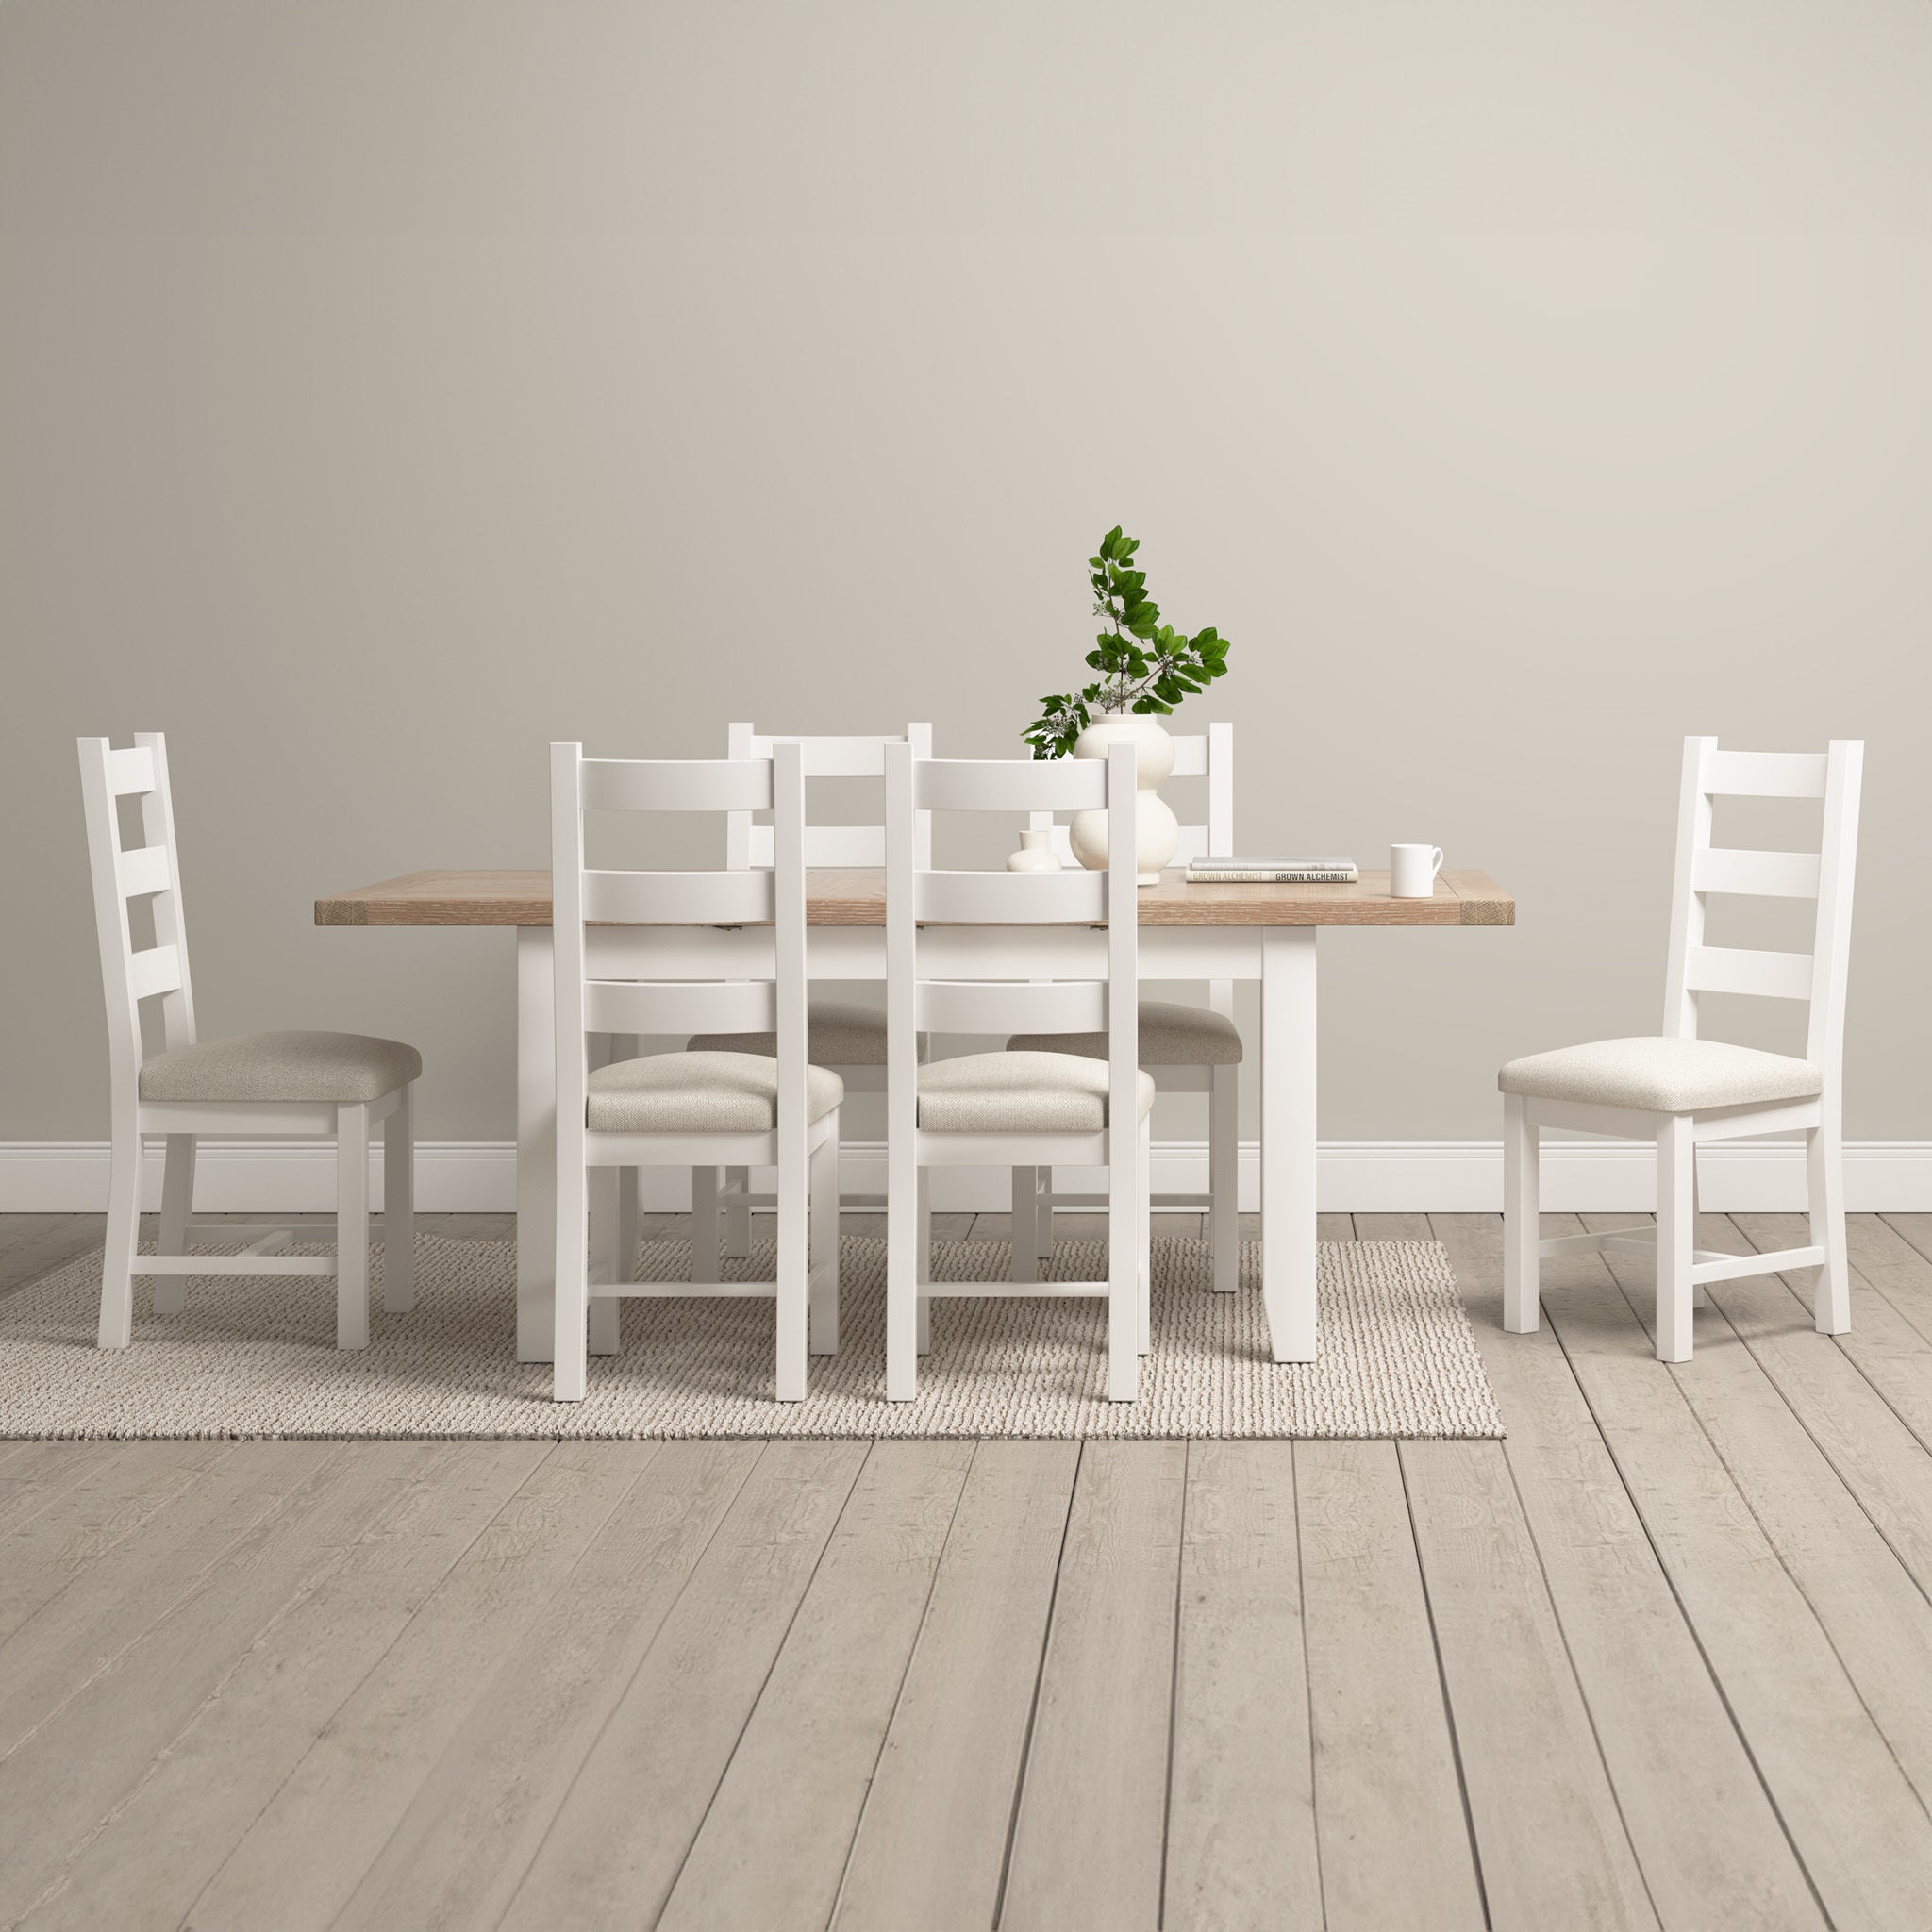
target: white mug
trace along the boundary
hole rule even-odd
[[[1405,898],[1428,898],[1433,896],[1436,878],[1444,862],[1442,848],[1423,844],[1392,844],[1391,852],[1391,896]]]

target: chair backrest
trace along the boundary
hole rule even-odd
[[[1715,738],[1686,739],[1663,1032],[1671,1037],[1697,1037],[1699,994],[1709,991],[1808,1002],[1806,1057],[1822,1070],[1828,1092],[1835,1092],[1840,1071],[1845,986],[1864,741],[1833,740],[1824,752],[1790,754],[1723,751]],[[1722,795],[1823,800],[1822,838],[1817,853],[1727,849],[1712,845],[1713,799]],[[1706,900],[1712,894],[1815,900],[1811,948],[1805,953],[1714,946],[1706,943]]]
[[[883,775],[885,745],[903,741],[893,734],[849,736],[774,736],[759,733],[749,722],[730,724],[727,749],[732,758],[771,758],[774,747],[782,742],[799,746],[805,777],[873,778]],[[885,864],[883,822],[859,824],[806,824],[804,860],[808,868],[880,868]],[[773,826],[754,824],[751,812],[734,812],[727,823],[727,864],[734,868],[773,864]],[[908,724],[902,736],[917,758],[931,758],[932,728],[929,723]],[[930,863],[930,817],[922,813],[917,828],[921,864]]]
[[[1171,778],[1205,777],[1208,781],[1208,817],[1205,824],[1182,824],[1173,864],[1182,866],[1208,855],[1226,857],[1236,854],[1234,812],[1234,727],[1231,722],[1211,723],[1204,734],[1174,734],[1174,758]],[[1050,844],[1064,865],[1074,864],[1069,826],[1056,823],[1053,813],[1041,811],[1029,814],[1029,827],[1052,829]]]
[[[804,809],[801,758],[796,745],[778,744],[769,758],[692,761],[587,759],[580,744],[558,742],[551,746],[553,902],[559,1121],[583,1122],[588,1074],[586,1034],[776,1033],[781,1116],[791,1104],[804,1126],[806,1036]],[[770,868],[661,872],[593,869],[585,864],[584,812],[747,812],[773,811],[775,853]],[[648,962],[626,958],[622,980],[591,977],[587,958],[586,926],[626,924],[774,926],[771,974],[726,981],[691,982],[650,978]]]
[[[109,1041],[111,1076],[116,1108],[134,1104],[143,1051],[140,1004],[148,998],[160,1001],[163,1047],[172,1050],[195,1043],[196,1034],[164,738],[163,733],[137,733],[132,748],[114,749],[107,738],[80,738],[77,742]],[[139,797],[143,844],[122,849],[118,800]],[[151,902],[154,944],[135,951],[128,905],[136,898]]]
[[[1113,826],[1134,824],[1135,758],[1131,745],[1115,745],[1107,760],[973,761],[919,759],[908,743],[895,742],[886,748],[886,832],[889,1133],[916,1118],[917,1036],[921,1031],[968,1033],[1109,1031],[1110,1120],[1133,1123],[1138,1073],[1137,875],[1131,839],[1110,840],[1108,869],[1039,873],[937,871],[919,862],[914,824],[919,811],[1023,812],[1106,809]],[[929,978],[921,973],[922,926],[991,926],[1005,929],[987,954],[988,974],[965,980]],[[1106,924],[1107,977],[1056,978],[1045,927]]]

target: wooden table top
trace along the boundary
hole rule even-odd
[[[1444,870],[1430,899],[1392,898],[1387,871],[1364,872],[1356,885],[1308,884],[1189,885],[1177,870],[1138,891],[1139,922],[1144,926],[1505,926],[1514,924],[1515,901],[1483,872]],[[553,923],[549,874],[546,870],[434,870],[418,872],[316,900],[315,924],[329,926],[546,926]],[[808,874],[808,924],[828,926],[883,926],[885,876],[879,870],[813,870]]]

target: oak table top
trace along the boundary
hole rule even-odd
[[[1443,871],[1430,899],[1391,897],[1387,871],[1363,871],[1358,884],[1189,884],[1177,869],[1136,894],[1141,926],[1506,926],[1515,924],[1514,899],[1480,870]],[[553,921],[548,870],[425,870],[316,900],[315,924],[326,926],[548,926]],[[823,926],[882,926],[885,909],[884,874],[879,870],[813,870],[808,874],[808,924]]]

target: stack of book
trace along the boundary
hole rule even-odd
[[[1188,883],[1357,883],[1359,875],[1355,861],[1346,858],[1257,858],[1231,857],[1202,857],[1190,861],[1185,874]]]

